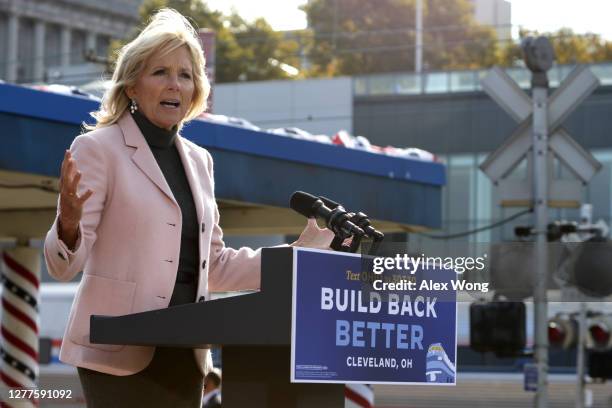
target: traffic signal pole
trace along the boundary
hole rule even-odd
[[[548,316],[547,293],[548,257],[547,236],[548,214],[548,173],[547,169],[548,153],[548,121],[547,117],[548,85],[546,72],[533,72],[533,92],[532,96],[533,104],[533,191],[536,238],[536,270],[534,294],[535,350],[535,358],[538,375],[538,383],[536,397],[536,408],[548,408]]]
[[[576,349],[577,353],[576,360],[576,374],[577,378],[576,399],[575,404],[576,408],[584,408],[585,402],[585,366],[587,326],[587,309],[585,301],[581,301],[579,305],[579,312],[576,319],[578,327]],[[592,205],[588,204],[583,204],[581,207],[581,224],[591,226],[592,224]]]
[[[585,356],[586,338],[587,324],[586,317],[587,311],[585,302],[580,302],[580,308],[578,318],[578,330],[577,353],[577,368],[576,366],[577,379],[576,408],[584,408],[585,402]]]
[[[501,205],[518,206],[531,205],[534,212],[535,248],[535,265],[533,294],[534,308],[534,353],[537,376],[537,388],[535,402],[536,408],[546,408],[548,404],[548,306],[547,302],[548,258],[547,233],[549,205],[558,206],[562,203],[572,202],[579,203],[581,199],[581,183],[587,183],[602,166],[588,151],[579,147],[562,127],[565,118],[599,85],[599,81],[587,67],[576,68],[549,98],[547,73],[552,66],[555,57],[552,45],[546,37],[526,37],[521,44],[526,65],[532,73],[532,94],[530,99],[509,75],[499,68],[493,68],[482,81],[483,88],[519,125],[509,138],[485,159],[480,168],[499,188]],[[564,184],[564,188],[549,188],[549,183],[560,181],[552,176],[550,180],[549,167],[552,163],[553,154],[579,178],[574,183]],[[507,178],[526,157],[531,177],[524,181]]]
[[[415,73],[419,74],[422,72],[423,50],[423,0],[416,0],[416,13],[415,17],[416,23],[415,50]]]
[[[547,298],[548,264],[547,229],[548,221],[548,175],[549,139],[548,84],[547,72],[552,66],[554,58],[554,51],[550,42],[546,37],[535,38],[529,37],[523,40],[522,47],[526,64],[532,73],[532,157],[533,177],[532,198],[536,236],[535,249],[535,260],[536,266],[534,292],[534,326],[535,348],[534,352],[537,371],[537,388],[535,402],[536,408],[548,408],[548,311]]]

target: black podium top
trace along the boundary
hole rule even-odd
[[[199,348],[214,345],[289,345],[291,337],[291,325],[293,248],[263,248],[262,253],[261,289],[259,292],[204,302],[183,305],[146,312],[114,317],[95,315],[91,316],[90,342],[94,343],[151,346],[165,346]]]

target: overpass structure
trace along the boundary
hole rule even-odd
[[[227,234],[294,234],[300,232],[305,222],[287,208],[289,198],[293,191],[300,190],[333,198],[348,208],[366,212],[382,231],[416,231],[440,227],[441,220],[441,190],[445,182],[445,169],[443,164],[394,157],[290,138],[233,126],[194,120],[183,129],[183,136],[211,151],[215,161],[216,192],[221,214],[221,226]],[[58,175],[64,151],[81,131],[81,123],[91,120],[89,112],[96,110],[99,102],[85,97],[51,93],[0,83],[0,126],[3,130],[0,145],[0,235],[25,240],[44,236],[56,212]]]
[[[441,220],[441,197],[446,178],[444,164],[398,158],[282,136],[195,119],[182,130],[183,136],[208,150],[214,156],[216,195],[221,215],[221,226],[226,234],[246,235],[297,234],[304,228],[305,220],[288,208],[289,197],[296,190],[304,190],[317,195],[324,195],[344,204],[347,208],[367,212],[378,229],[385,231],[416,231],[440,227]],[[44,283],[39,297],[39,284],[42,269],[41,250],[37,246],[48,230],[56,213],[59,171],[64,152],[80,132],[82,123],[91,119],[88,113],[97,110],[99,102],[86,97],[52,93],[0,83],[0,246],[0,267],[3,278],[3,306],[0,310],[2,328],[17,327],[11,335],[3,338],[3,359],[11,364],[0,365],[0,372],[14,385],[33,387],[40,372],[42,385],[55,381],[72,385],[76,377],[73,371],[52,364],[39,372],[37,361],[54,361],[76,284]],[[39,345],[44,337],[48,346]],[[26,357],[23,350],[31,352]]]

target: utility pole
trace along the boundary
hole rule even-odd
[[[423,26],[423,0],[416,0],[416,24],[415,47],[415,73],[419,74],[422,72],[423,46],[423,40],[422,36]]]
[[[585,406],[586,395],[585,372],[586,355],[587,322],[587,307],[586,303],[583,299],[580,303],[579,313],[577,317],[578,326],[577,353],[576,371],[577,377],[576,408],[584,408]],[[592,228],[592,214],[593,212],[591,204],[583,204],[581,207],[581,224],[590,228]]]
[[[533,201],[536,236],[536,270],[534,294],[535,350],[535,359],[538,377],[535,407],[540,408],[548,408],[548,312],[547,297],[548,263],[547,229],[548,221],[548,83],[547,72],[552,66],[554,58],[554,52],[550,41],[545,37],[532,38],[528,36],[522,44],[526,65],[532,71],[532,78],[533,128],[532,135]]]
[[[576,366],[577,375],[576,408],[584,408],[586,396],[585,381],[585,353],[587,330],[587,310],[585,302],[581,300],[578,318],[578,330],[577,353],[577,368]]]
[[[482,81],[483,89],[520,125],[479,167],[498,186],[501,205],[514,207],[529,206],[533,208],[536,239],[535,245],[534,308],[535,366],[537,374],[537,382],[535,404],[536,408],[546,408],[548,404],[548,318],[547,311],[548,253],[547,241],[548,207],[561,207],[569,203],[579,203],[582,198],[581,184],[586,184],[602,166],[589,152],[580,147],[562,125],[566,117],[599,85],[599,81],[587,67],[577,67],[549,98],[547,72],[552,66],[554,52],[549,40],[544,37],[533,38],[529,37],[522,44],[526,64],[532,73],[532,94],[530,99],[506,73],[498,68],[493,68]],[[556,178],[552,170],[554,156],[577,176],[577,180],[566,181]],[[518,180],[507,177],[526,158],[529,171],[527,179]]]
[[[333,18],[332,39],[332,47],[334,54],[337,53],[337,37],[338,15],[338,0],[334,0],[333,7],[334,5]]]

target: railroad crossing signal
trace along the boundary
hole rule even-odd
[[[602,166],[588,151],[578,145],[561,125],[571,112],[591,94],[599,85],[599,81],[589,68],[582,66],[574,69],[562,84],[550,97],[548,103],[549,148],[548,163],[548,207],[577,207],[580,201],[582,185],[587,183]],[[501,206],[530,206],[532,201],[532,160],[530,152],[532,148],[532,100],[507,73],[495,66],[482,81],[483,90],[506,111],[519,125],[509,138],[481,164],[480,169],[500,188]],[[554,156],[573,172],[579,180],[565,180],[555,179],[553,173]],[[527,160],[528,176],[526,180],[507,179],[507,176],[525,159]]]
[[[512,136],[487,158],[480,168],[500,189],[502,205],[532,207],[534,214],[535,237],[534,322],[534,354],[537,373],[537,389],[534,401],[537,408],[546,408],[548,404],[548,373],[547,292],[548,248],[545,233],[548,222],[548,207],[580,206],[581,184],[588,182],[601,166],[590,153],[581,148],[561,126],[564,120],[598,85],[599,81],[587,68],[581,67],[574,70],[552,96],[548,96],[548,84],[547,73],[554,59],[554,48],[546,37],[528,38],[521,42],[525,60],[532,74],[532,98],[528,97],[507,74],[499,69],[493,69],[483,80],[483,89],[506,110],[519,124]],[[567,182],[556,179],[552,172],[555,157],[571,170],[579,180]],[[507,177],[525,158],[528,166],[528,179],[515,181]]]
[[[587,346],[597,351],[610,351],[612,348],[612,315],[603,315],[592,318],[588,325],[588,329]]]
[[[612,315],[608,314],[600,315],[591,315],[585,322],[586,337],[585,341],[589,356],[587,365],[589,376],[597,380],[604,380],[612,378]],[[580,347],[579,335],[580,325],[575,314],[560,313],[548,320],[548,336],[550,347],[557,349],[571,349],[577,346]]]
[[[573,316],[559,314],[548,320],[548,334],[549,344],[554,348],[569,349],[575,347],[578,342],[579,329],[577,320]]]
[[[588,362],[587,366],[589,376],[598,381],[604,381],[608,379],[612,379],[612,315],[601,315],[593,318],[588,322],[587,345],[589,349],[588,356]]]

